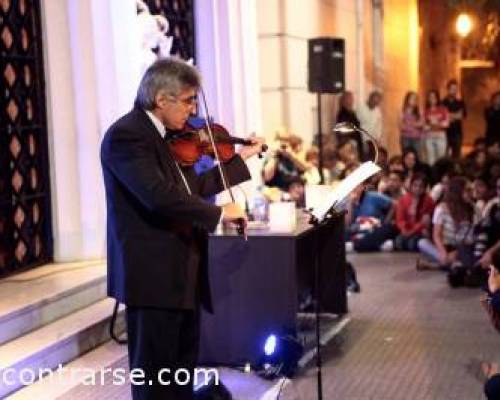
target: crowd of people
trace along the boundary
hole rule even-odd
[[[463,155],[463,120],[467,117],[466,103],[459,97],[457,81],[451,79],[446,86],[446,96],[442,101],[438,90],[430,90],[425,96],[425,104],[421,112],[418,93],[410,91],[404,97],[399,119],[401,153],[389,157],[386,149],[380,146],[378,163],[382,171],[354,190],[347,203],[346,224],[346,250],[360,252],[391,251],[408,251],[417,253],[416,266],[417,271],[436,269],[444,272],[451,287],[466,286],[483,288],[489,294],[484,303],[496,328],[500,330],[500,91],[493,93],[484,112],[486,131],[475,140],[472,149]],[[265,187],[263,192],[269,201],[292,200],[300,207],[304,206],[304,185],[323,183],[334,185],[345,177],[363,161],[373,159],[374,147],[357,132],[323,138],[323,169],[319,171],[319,154],[315,140],[309,150],[304,150],[302,140],[294,135],[279,135],[279,145],[264,164],[262,176]],[[368,97],[367,102],[355,109],[353,93],[347,91],[341,95],[335,122],[348,122],[369,132],[379,141],[382,137],[381,93],[374,91]],[[484,363],[483,371],[486,378],[485,393],[489,399],[500,398],[500,367],[493,363]],[[347,262],[348,290],[356,292],[360,289],[353,266]]]
[[[442,101],[438,90],[431,90],[426,94],[424,112],[420,111],[418,94],[410,91],[404,97],[399,120],[401,153],[389,158],[385,148],[379,148],[379,161],[382,171],[352,193],[347,205],[346,228],[347,249],[360,252],[380,251],[412,251],[420,253],[415,267],[420,270],[437,268],[447,271],[452,285],[477,284],[478,276],[470,274],[468,267],[489,265],[493,252],[500,247],[500,91],[492,94],[490,103],[485,112],[486,130],[483,136],[475,140],[472,150],[463,156],[463,120],[466,116],[466,104],[458,95],[457,81],[452,80],[447,83],[447,93]],[[363,160],[372,159],[374,150],[372,144],[356,133],[324,137],[323,170],[319,171],[319,156],[316,142],[306,151],[301,138],[292,134],[276,136],[280,145],[270,155],[264,165],[262,175],[265,186],[263,192],[269,201],[294,200],[300,206],[304,206],[304,185],[322,182],[334,185],[350,173]],[[378,139],[382,138],[381,93],[374,91],[368,97],[367,102],[355,109],[353,93],[347,91],[340,96],[336,122],[349,122],[370,132]]]

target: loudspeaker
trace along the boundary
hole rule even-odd
[[[345,43],[344,39],[338,38],[321,37],[308,40],[308,68],[309,72],[308,79],[308,91],[316,93],[339,93],[345,91]]]

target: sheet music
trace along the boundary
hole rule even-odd
[[[362,164],[337,185],[328,195],[325,200],[312,211],[312,214],[320,221],[324,218],[326,214],[331,208],[344,202],[353,190],[367,179],[381,170],[380,167],[371,161]]]

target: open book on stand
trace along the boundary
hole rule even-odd
[[[371,161],[363,163],[338,184],[335,188],[329,190],[325,197],[312,211],[312,215],[320,222],[324,219],[330,210],[339,211],[337,207],[338,207],[346,202],[349,195],[353,190],[367,179],[379,172],[381,168]]]

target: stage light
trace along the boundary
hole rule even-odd
[[[298,362],[303,353],[303,345],[292,335],[279,336],[271,333],[266,339],[263,349],[263,355],[259,364],[260,370],[259,375],[267,379],[273,379],[280,376],[292,377],[298,366]]]
[[[266,340],[264,347],[264,351],[265,355],[269,357],[270,356],[274,353],[276,349],[277,339],[276,335],[272,334]]]
[[[459,35],[463,37],[465,37],[469,34],[472,29],[472,21],[471,17],[467,14],[466,13],[462,13],[457,17],[456,24],[456,30]]]

